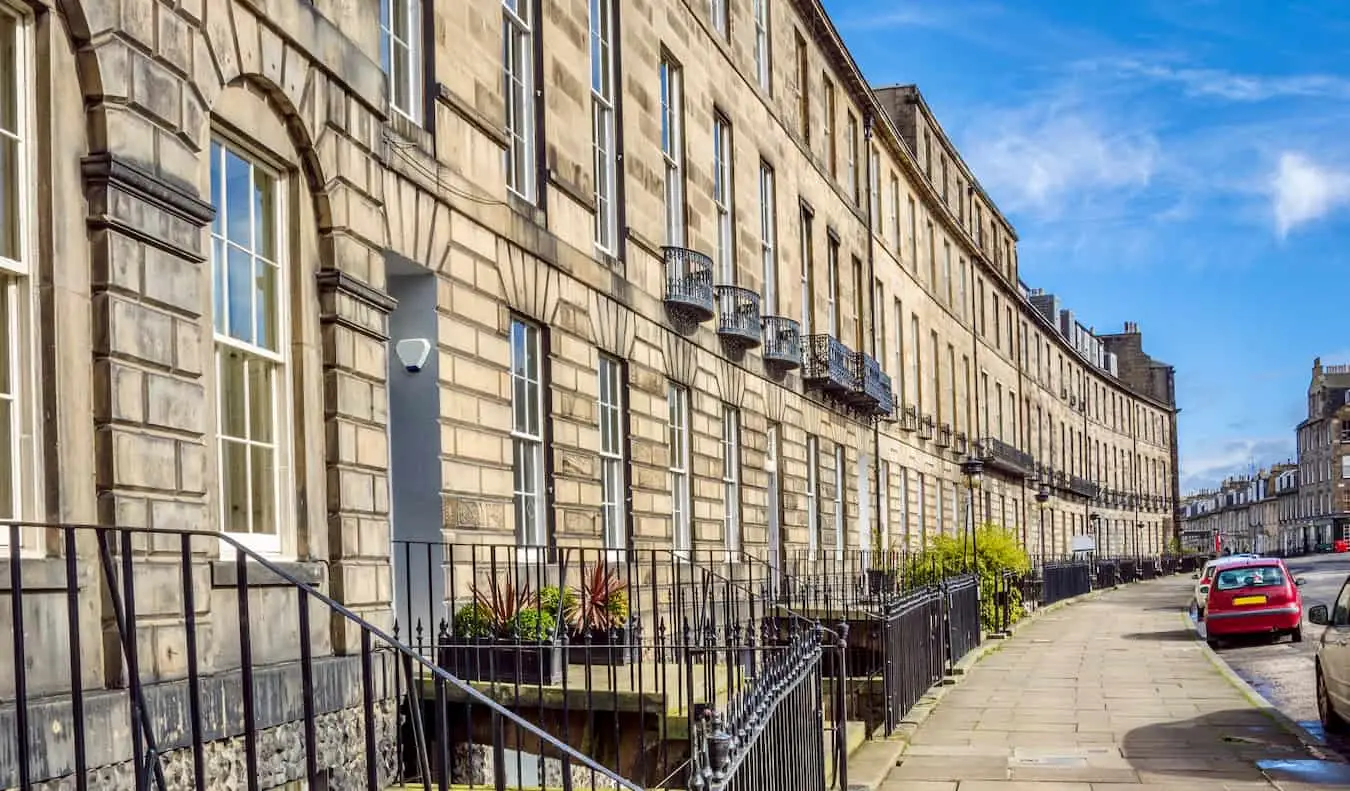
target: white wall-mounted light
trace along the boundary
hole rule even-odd
[[[411,338],[398,341],[395,346],[395,352],[407,372],[412,373],[417,373],[424,367],[432,349],[432,345],[428,339],[422,338]]]

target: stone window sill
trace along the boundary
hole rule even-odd
[[[314,587],[322,585],[326,578],[325,564],[317,562],[281,561],[271,561],[275,566],[294,579]],[[257,563],[251,562],[247,564],[247,583],[250,588],[261,587],[289,587],[293,583]],[[212,573],[211,580],[213,588],[233,588],[239,586],[238,569],[235,561],[212,561]]]

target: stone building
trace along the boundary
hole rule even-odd
[[[1176,430],[1172,369],[1143,355],[1138,327],[1100,336],[1020,278],[1016,235],[913,86],[871,89],[817,0],[670,3],[374,0],[0,0],[0,267],[4,272],[0,429],[7,438],[0,506],[11,520],[223,532],[380,627],[391,625],[395,572],[390,539],[679,548],[712,547],[771,558],[789,550],[867,547],[875,530],[889,546],[915,548],[966,523],[968,500],[958,465],[973,453],[987,461],[973,516],[1014,529],[1035,553],[1067,552],[1071,536],[1097,530],[1104,547],[1157,551],[1174,529]],[[229,551],[193,555],[204,667],[224,679],[238,669]],[[28,600],[27,694],[54,694],[70,686],[65,598]],[[164,601],[137,635],[143,683],[169,694],[184,673],[185,628]],[[28,576],[66,567],[48,529],[25,526],[5,549]],[[82,687],[115,687],[100,641],[80,643]],[[95,632],[111,618],[95,581],[83,582],[79,612]],[[138,599],[156,601],[156,545],[137,549]],[[15,652],[0,647],[0,716],[13,716]],[[336,618],[320,646],[340,658],[355,652],[358,634]],[[256,606],[259,634],[295,631],[277,607]],[[37,770],[43,779],[71,771],[53,741]],[[127,760],[125,738],[100,729],[107,765]],[[266,720],[285,723],[300,703],[281,695]],[[13,755],[0,748],[0,788],[11,784]],[[1051,496],[1040,514],[1033,497],[1043,481]],[[94,546],[75,545],[95,576]]]
[[[1296,426],[1299,479],[1297,516],[1313,546],[1350,536],[1350,490],[1345,487],[1350,477],[1350,365],[1323,365],[1319,357],[1313,363],[1307,395],[1307,418]]]
[[[1234,552],[1279,553],[1285,551],[1282,527],[1281,506],[1290,475],[1297,468],[1291,463],[1273,465],[1249,475],[1229,478],[1214,490],[1198,492],[1184,499],[1181,508],[1181,532],[1185,546],[1207,552]]]

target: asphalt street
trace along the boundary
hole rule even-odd
[[[1316,604],[1326,604],[1330,607],[1350,571],[1350,554],[1326,554],[1291,558],[1286,561],[1294,576],[1306,580],[1302,590],[1304,609],[1304,639],[1302,643],[1292,643],[1287,637],[1272,645],[1268,640],[1235,642],[1225,642],[1217,654],[1237,673],[1284,713],[1320,735],[1314,687],[1313,660],[1323,628],[1309,623],[1306,619],[1307,609]],[[1333,744],[1342,754],[1350,754],[1350,744]]]

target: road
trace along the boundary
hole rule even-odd
[[[1226,642],[1218,655],[1236,672],[1285,714],[1320,734],[1314,687],[1313,659],[1323,628],[1306,622],[1306,610],[1316,604],[1326,604],[1330,607],[1350,569],[1350,554],[1327,554],[1292,558],[1286,562],[1294,576],[1305,580],[1302,592],[1305,614],[1303,643],[1294,644],[1286,638],[1273,645],[1266,642]],[[1343,754],[1350,754],[1350,744],[1335,745]]]

